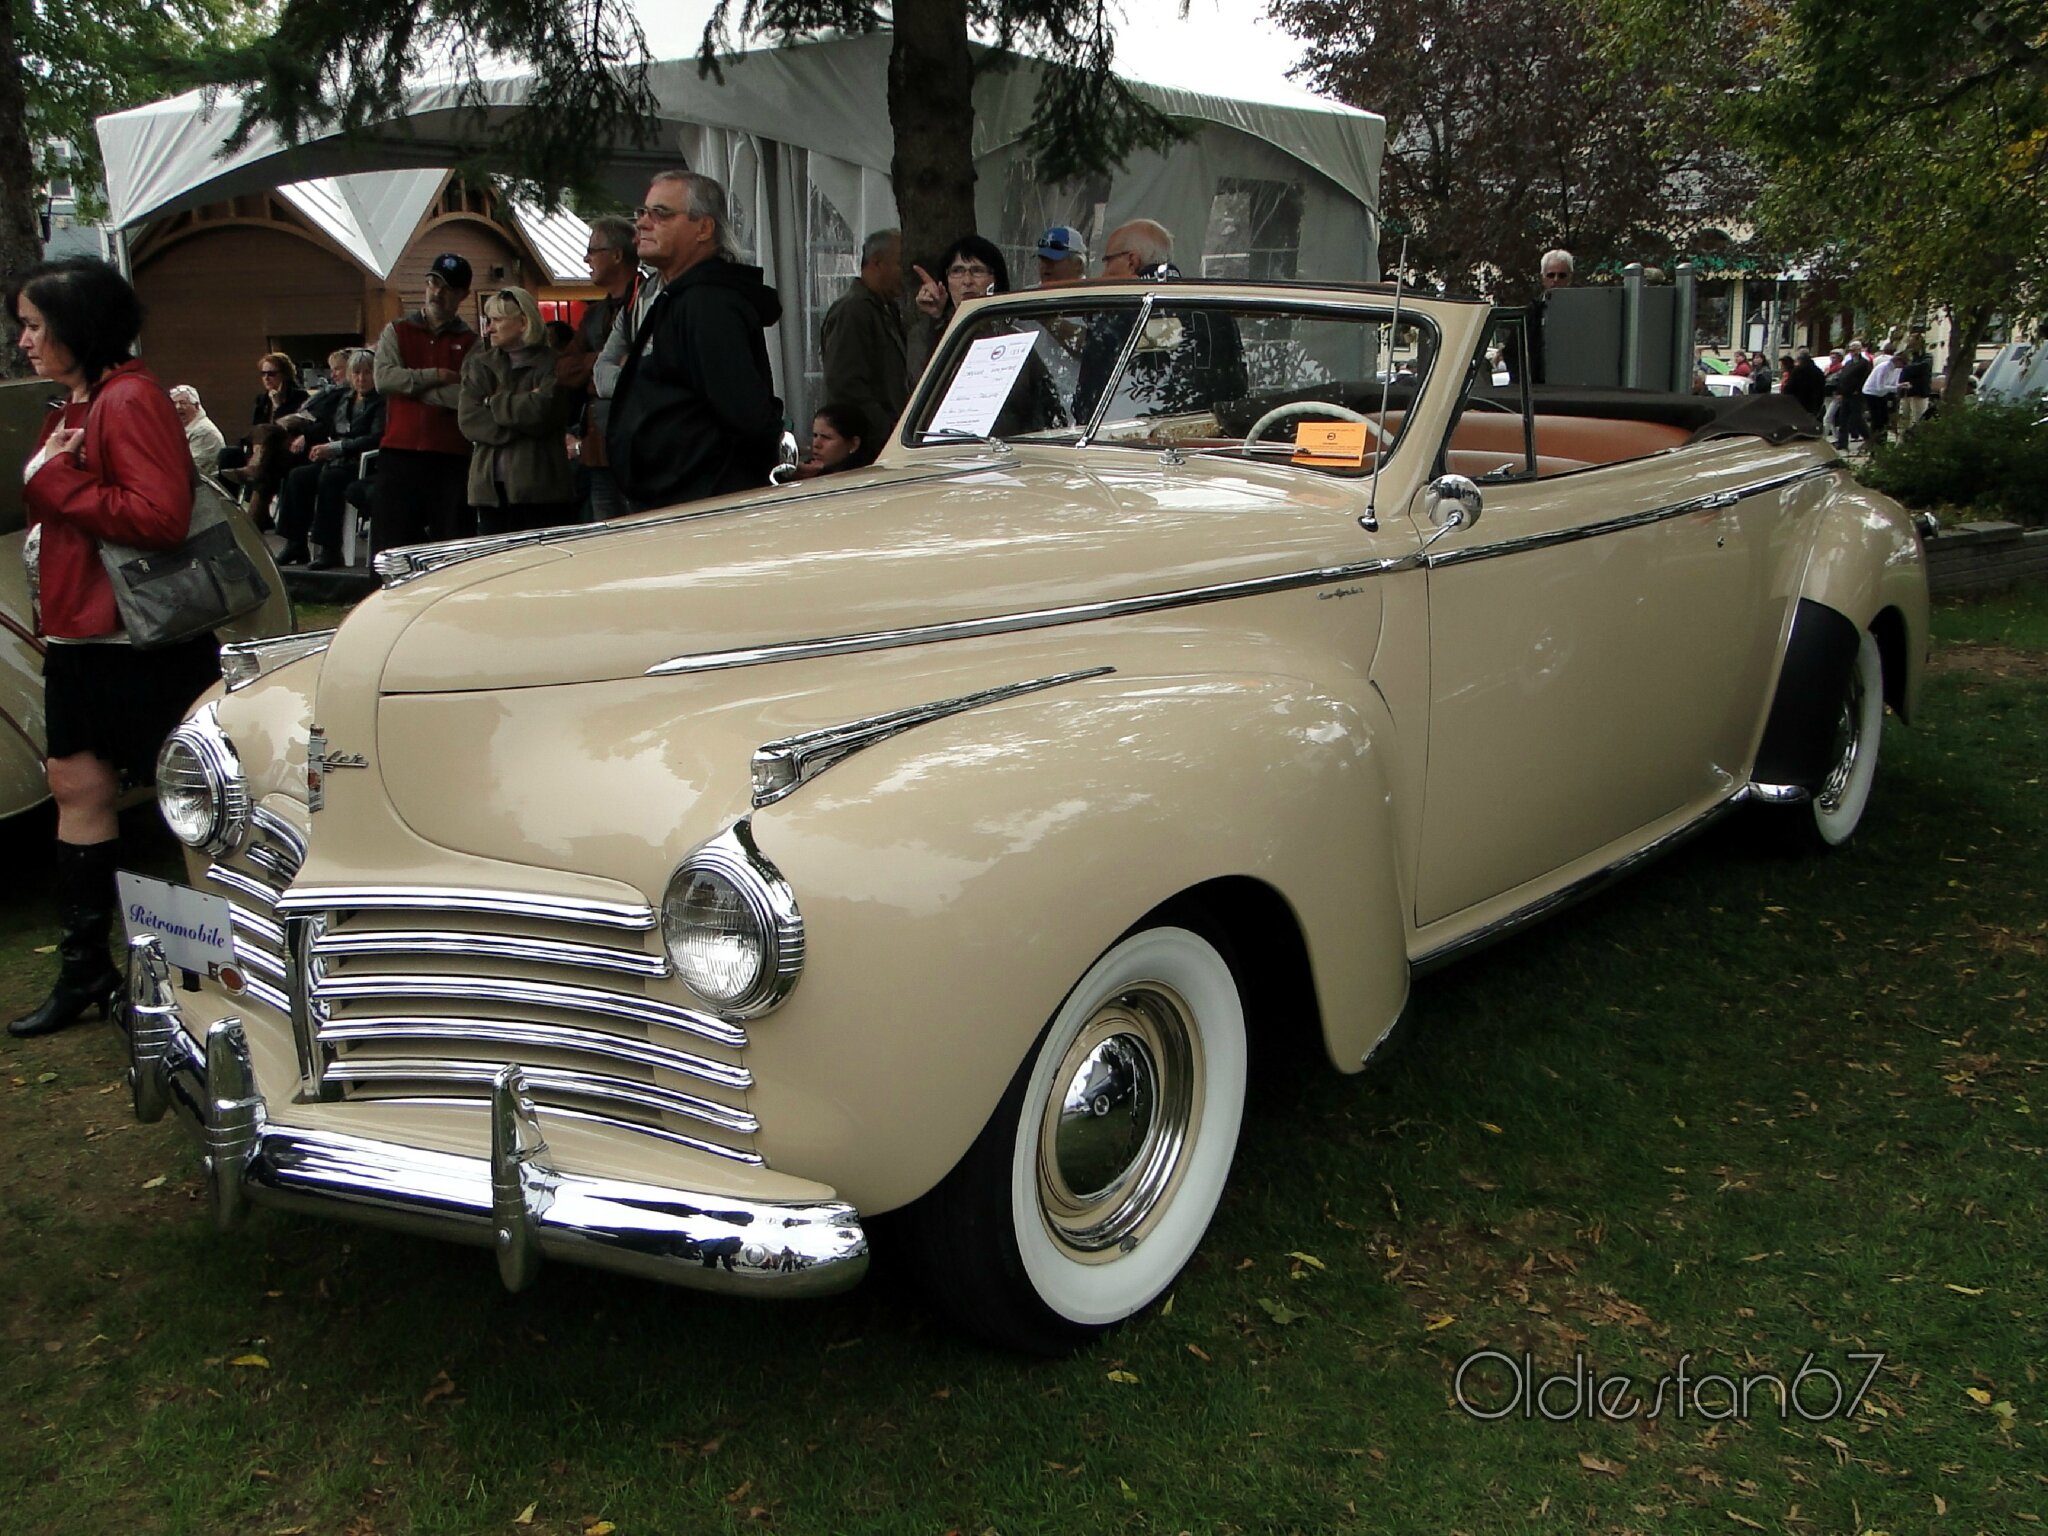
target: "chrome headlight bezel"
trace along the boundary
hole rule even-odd
[[[678,978],[712,1013],[729,1020],[756,1019],[780,1006],[792,992],[803,970],[806,944],[803,921],[790,885],[754,843],[749,822],[743,819],[687,856],[670,876],[659,903],[663,943]],[[728,995],[716,994],[693,978],[694,964],[683,948],[675,902],[681,890],[700,874],[729,886],[751,923],[760,949],[760,960],[747,984]]]
[[[172,731],[157,756],[157,795],[159,811],[174,836],[185,845],[215,856],[234,850],[245,839],[251,822],[251,802],[245,776],[233,744],[219,724],[216,706],[209,704]],[[165,783],[173,753],[189,754],[206,788],[210,809],[204,824],[184,830],[165,806]]]

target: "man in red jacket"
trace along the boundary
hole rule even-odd
[[[467,504],[467,480],[471,451],[457,424],[458,388],[463,361],[479,338],[459,313],[471,287],[471,266],[460,254],[442,253],[429,265],[422,309],[389,324],[377,342],[374,382],[386,402],[386,425],[375,466],[372,520],[372,550],[475,534],[475,526]]]

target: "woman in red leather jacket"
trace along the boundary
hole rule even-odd
[[[192,699],[220,674],[211,635],[147,652],[129,645],[99,553],[100,539],[151,548],[175,548],[188,534],[193,502],[193,471],[180,423],[162,385],[131,354],[141,326],[141,308],[131,287],[114,269],[93,259],[74,258],[33,267],[8,294],[8,308],[20,329],[18,344],[39,375],[62,388],[23,475],[30,590],[45,643],[46,774],[58,812],[56,873],[61,925],[59,978],[42,1005],[7,1027],[17,1037],[60,1030],[95,1007],[107,1017],[120,980],[108,957],[118,851],[117,799],[125,787],[152,782],[157,751]]]

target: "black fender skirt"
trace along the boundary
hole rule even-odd
[[[1754,782],[1815,788],[1824,779],[1831,761],[1835,724],[1862,638],[1856,625],[1842,614],[1811,599],[1798,601],[1781,673],[1752,776]]]

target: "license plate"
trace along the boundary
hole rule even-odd
[[[169,965],[220,981],[224,968],[238,974],[232,936],[232,916],[228,900],[180,885],[124,871],[117,874],[117,889],[125,928],[130,941],[148,934],[159,939]]]

